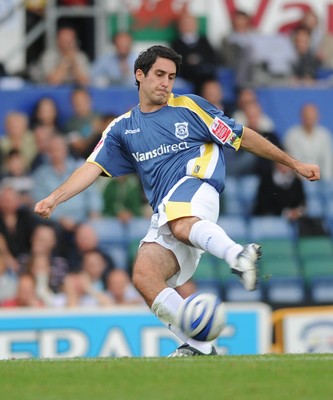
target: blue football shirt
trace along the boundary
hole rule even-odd
[[[141,112],[139,105],[116,119],[106,128],[99,143],[87,160],[100,166],[106,176],[115,177],[131,173],[138,173],[147,198],[155,213],[161,201],[172,187],[184,176],[193,176],[209,183],[220,193],[223,191],[225,179],[225,163],[223,153],[223,146],[239,149],[244,126],[239,124],[202,98],[195,95],[178,95],[172,94],[165,106],[155,112],[147,113]]]

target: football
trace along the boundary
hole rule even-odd
[[[198,294],[194,294],[186,298],[181,305],[177,313],[178,325],[183,332],[193,339],[201,341],[211,341],[218,337],[225,325],[226,319],[225,305],[216,295],[208,293],[200,293]]]

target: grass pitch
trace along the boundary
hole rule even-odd
[[[15,400],[102,400],[106,399],[129,400],[193,400],[197,399],[208,400],[222,399],[231,400],[333,400],[333,381],[332,377],[333,355],[305,355],[227,356],[180,358],[128,358],[106,359],[32,360],[16,360],[0,361],[0,391],[2,399]]]

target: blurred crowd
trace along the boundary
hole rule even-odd
[[[107,306],[122,304],[143,304],[142,299],[131,284],[130,276],[131,266],[119,266],[112,256],[112,250],[107,253],[100,248],[98,236],[90,221],[112,216],[127,225],[135,217],[148,218],[152,215],[139,182],[135,175],[113,179],[101,178],[89,189],[57,208],[51,219],[46,222],[36,217],[33,212],[34,204],[57,187],[85,160],[99,140],[101,133],[117,115],[98,115],[87,87],[134,86],[133,65],[137,55],[133,47],[133,36],[128,32],[119,32],[114,35],[109,51],[95,59],[89,40],[85,41],[80,28],[67,19],[59,26],[55,49],[44,48],[42,41],[27,52],[27,70],[23,72],[25,79],[34,83],[53,86],[71,85],[73,114],[65,123],[59,124],[57,105],[51,96],[39,99],[31,113],[27,114],[14,110],[8,113],[5,120],[5,131],[0,133],[0,307],[30,306],[41,307]],[[278,35],[265,36],[254,30],[251,15],[236,9],[232,21],[232,30],[221,40],[218,48],[212,46],[206,36],[200,33],[197,18],[187,13],[182,14],[177,22],[178,37],[169,45],[184,56],[180,78],[194,86],[193,90],[240,123],[249,126],[297,158],[320,165],[323,180],[329,184],[333,181],[333,133],[320,124],[320,112],[315,103],[305,103],[300,111],[298,124],[279,136],[272,120],[264,113],[256,96],[255,88],[264,85],[308,85],[315,84],[320,68],[333,69],[333,37],[322,29],[317,15],[311,10],[306,11],[300,23],[291,30]],[[286,167],[268,162],[242,150],[237,153],[225,150],[229,177],[257,176],[259,183],[251,211],[251,215],[280,215],[294,221],[306,214],[307,198],[302,182],[295,173]],[[231,68],[235,74],[237,101],[233,104],[224,104],[223,88],[218,78],[219,68]],[[29,25],[43,18],[44,1],[32,2],[27,9]],[[190,284],[178,290],[187,294],[196,289]],[[62,3],[86,5],[89,1],[62,1]],[[0,74],[6,76],[6,71],[1,69]],[[221,202],[221,215],[225,211]]]
[[[182,12],[175,22],[176,37],[168,44],[183,56],[183,63],[180,76],[184,80],[193,84],[193,89],[198,93],[202,82],[211,79],[218,79],[218,68],[229,68],[234,71],[237,89],[267,85],[310,85],[315,83],[322,70],[333,71],[333,35],[326,31],[323,23],[313,9],[306,7],[300,20],[290,25],[283,32],[263,34],[255,27],[252,16],[243,10],[235,9],[231,18],[230,30],[213,46],[203,33],[198,19],[187,11]],[[39,84],[59,85],[64,84],[89,85],[100,87],[105,87],[116,84],[134,86],[133,66],[136,55],[133,36],[130,31],[117,31],[110,40],[109,47],[102,55],[96,55],[94,43],[94,18],[62,16],[57,19],[58,27],[55,48],[46,48],[44,35],[40,37],[26,49],[26,69],[20,73],[28,81]],[[47,2],[43,0],[26,0],[26,28],[27,32],[44,18]],[[88,6],[93,4],[93,0],[57,0],[58,6]],[[7,75],[2,62],[0,76]]]

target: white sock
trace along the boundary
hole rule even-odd
[[[174,289],[170,288],[165,288],[158,294],[153,303],[151,309],[153,312],[179,339],[202,352],[202,353],[209,354],[212,349],[212,345],[208,342],[204,342],[198,341],[188,337],[185,333],[181,331],[177,325],[176,320],[177,311],[183,301],[183,299]]]
[[[202,220],[197,222],[192,226],[189,237],[190,242],[196,247],[201,249],[221,259],[225,259],[228,264],[232,265],[237,255],[243,250],[243,246],[233,241],[219,225],[207,220]]]

